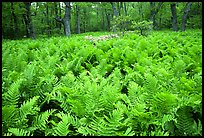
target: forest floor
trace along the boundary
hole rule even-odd
[[[107,32],[86,33],[78,35],[74,35],[69,38],[63,37],[40,38],[36,40],[25,39],[21,40],[3,40],[2,45],[2,135],[11,135],[20,136],[24,135],[51,136],[81,135],[108,136],[112,135],[117,136],[162,136],[167,135],[176,136],[181,135],[202,136],[202,130],[202,30],[188,30],[184,32],[160,31],[155,31],[147,36],[141,36],[133,32],[128,33],[123,36],[112,35]]]

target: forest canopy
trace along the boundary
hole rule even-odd
[[[152,29],[157,30],[170,29],[174,31],[184,31],[188,28],[198,29],[202,27],[202,2],[2,2],[2,37],[6,39],[20,39],[25,37],[34,39],[43,36],[47,37],[54,36],[69,36],[72,34],[78,34],[88,32],[93,32],[100,31],[105,32],[114,31],[118,31],[122,32],[130,30],[135,30],[138,26],[133,27],[135,22],[135,26],[136,25],[141,22],[148,22],[152,23]]]

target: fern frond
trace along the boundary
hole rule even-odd
[[[154,111],[158,111],[160,113],[167,113],[172,109],[174,108],[177,102],[177,97],[174,95],[170,93],[166,92],[160,92],[162,93],[157,93],[154,97],[153,95],[152,106]]]
[[[195,131],[192,126],[194,125],[194,121],[192,113],[192,110],[190,106],[184,106],[186,107],[182,107],[178,109],[177,113],[178,117],[177,116],[177,121],[176,125],[179,130],[180,135],[191,135],[191,133],[193,133]]]
[[[46,123],[48,122],[48,118],[52,113],[56,111],[55,109],[51,110],[48,110],[44,112],[37,116],[34,122],[34,125],[32,126],[39,128],[41,130],[45,130],[46,128]]]
[[[12,133],[6,133],[2,136],[12,136]]]
[[[17,112],[17,110],[14,105],[12,106],[4,106],[2,109],[2,123],[6,125],[10,125],[15,122],[18,118],[16,117],[17,113],[16,110]]]
[[[123,118],[123,113],[119,110],[113,110],[113,112],[108,115],[111,117],[107,117],[109,116],[104,115],[104,118],[100,117],[97,117],[97,118],[93,120],[93,122],[88,126],[94,130],[92,135],[106,136],[110,136],[119,135],[122,133],[125,133],[123,129],[122,131],[122,128],[124,125],[123,121],[122,121],[124,117]]]
[[[2,104],[5,105],[14,105],[18,106],[17,105],[19,98],[20,95],[19,90],[20,85],[22,81],[21,79],[19,80],[15,81],[17,82],[12,83],[8,90],[9,91],[3,94],[3,99],[4,99]]]
[[[33,77],[35,74],[34,69],[35,71],[36,64],[34,61],[32,64],[28,64],[25,70],[24,69],[24,73],[23,73],[25,78],[27,79],[27,83],[30,84],[32,82],[33,78]]]
[[[22,129],[14,128],[10,128],[7,130],[16,136],[32,136],[29,134],[31,133],[27,131]]]
[[[35,112],[39,110],[39,108],[35,107],[37,101],[39,97],[40,96],[36,96],[31,99],[25,102],[25,100],[23,103],[19,109],[20,109],[20,116],[22,119],[26,117],[28,114],[32,114],[37,113]]]
[[[61,119],[63,120],[59,122],[56,127],[53,128],[54,132],[54,135],[57,136],[66,136],[72,131],[70,130],[69,129],[70,124],[75,124],[75,121],[73,117],[69,114],[65,114],[61,112],[55,115]]]

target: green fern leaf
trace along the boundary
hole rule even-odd
[[[51,110],[48,110],[42,113],[38,116],[36,118],[34,122],[34,125],[32,126],[39,128],[41,130],[45,130],[46,128],[46,123],[48,122],[48,118],[52,113],[56,111],[55,109]]]
[[[10,128],[7,130],[16,136],[30,136],[30,132],[26,131],[26,130],[15,128]]]
[[[54,126],[54,135],[59,136],[67,136],[71,131],[70,129],[69,131],[69,126],[70,124],[74,124],[74,122],[75,122],[73,117],[69,114],[65,114],[61,112],[55,115],[61,119],[63,120],[59,122],[55,128]]]
[[[37,101],[39,97],[40,96],[36,96],[31,99],[25,102],[24,100],[24,103],[21,105],[20,110],[20,115],[21,119],[25,118],[28,114],[32,114],[37,113],[35,112],[39,110],[39,108],[35,107]]]
[[[191,133],[193,133],[195,131],[192,126],[194,125],[194,121],[192,113],[192,108],[189,106],[184,106],[186,107],[182,107],[178,109],[177,113],[178,117],[177,116],[177,121],[176,125],[179,130],[180,135],[191,135]]]
[[[17,105],[19,98],[20,95],[19,90],[20,85],[22,81],[23,80],[19,80],[11,84],[11,86],[9,88],[7,93],[3,94],[4,101],[3,99],[3,105]]]
[[[6,123],[6,125],[12,124],[13,122],[12,121],[16,122],[15,121],[17,120],[16,115],[17,115],[16,112],[17,114],[16,110],[17,111],[14,105],[12,106],[4,106],[2,109],[2,122],[5,123]]]

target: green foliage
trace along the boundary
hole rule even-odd
[[[146,36],[149,35],[152,29],[152,22],[150,21],[143,20],[145,21],[137,22],[133,21],[132,24],[132,28],[134,28],[134,29],[139,31],[140,35]]]
[[[118,31],[122,32],[123,37],[126,30],[127,31],[130,27],[132,18],[130,16],[126,16],[122,15],[117,17],[114,16],[114,18],[112,22],[112,28],[113,28],[117,29],[115,30]]]
[[[201,34],[200,30],[188,30],[186,32],[154,31],[149,35],[145,37],[132,33],[125,34],[121,39],[114,39],[92,43],[86,41],[84,36],[91,35],[98,37],[108,33],[89,33],[70,37],[72,38],[61,37],[43,38],[38,41],[22,40],[4,41],[2,45],[2,136],[112,136],[202,136],[202,47]]]

